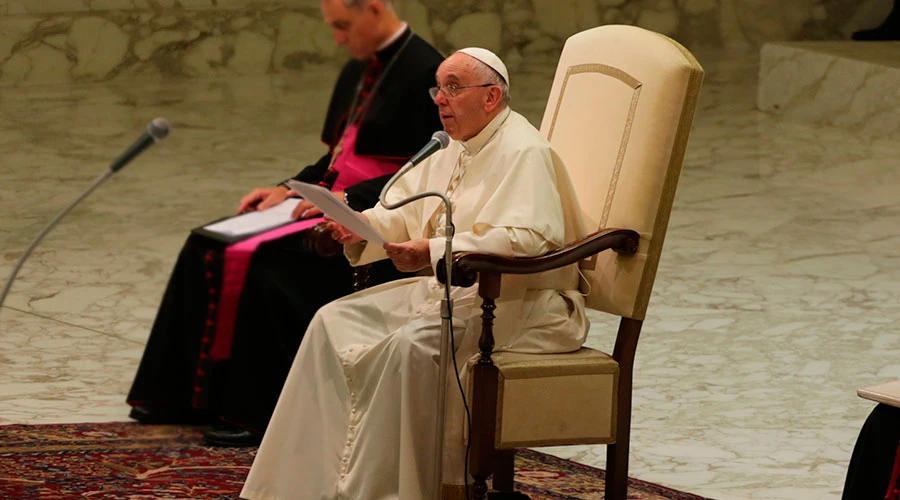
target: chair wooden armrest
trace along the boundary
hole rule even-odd
[[[327,229],[325,223],[320,223],[305,231],[306,239],[304,240],[305,248],[316,255],[323,257],[333,257],[342,254],[344,246],[332,237],[332,232]],[[369,283],[369,273],[371,265],[366,265],[353,268],[353,287],[354,291],[360,291],[367,288]]]
[[[305,231],[306,238],[305,243],[306,248],[313,253],[321,257],[331,257],[340,254],[343,250],[343,246],[332,237],[332,232],[326,229],[325,223],[320,223]]]
[[[608,249],[624,255],[634,254],[637,250],[640,235],[635,231],[625,229],[609,228],[598,231],[558,249],[538,257],[522,258],[514,258],[470,252],[459,252],[453,254],[453,286],[472,286],[477,281],[479,273],[502,274],[533,274],[563,267],[585,259],[595,254]],[[445,279],[445,272],[442,259],[437,268],[437,278],[443,283]]]

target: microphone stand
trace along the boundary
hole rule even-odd
[[[2,294],[0,294],[0,309],[2,307],[14,280],[27,258],[42,240],[60,221],[65,216],[111,176],[116,172],[111,167],[95,180],[80,196],[61,211],[38,235],[32,242],[18,260],[8,278],[4,287]]]
[[[380,203],[388,210],[394,210],[414,201],[428,197],[439,197],[444,203],[446,216],[444,261],[445,271],[444,296],[441,301],[441,339],[439,363],[439,387],[436,408],[437,419],[434,448],[434,466],[433,479],[435,487],[434,496],[435,500],[441,500],[445,411],[445,405],[447,385],[447,375],[451,358],[450,345],[450,338],[453,304],[450,294],[451,289],[452,267],[452,240],[455,232],[452,222],[451,200],[445,194],[434,191],[420,193],[395,203],[387,203],[386,194],[393,185],[416,164],[408,163],[389,180],[381,192],[379,198]]]
[[[2,308],[14,280],[26,260],[41,241],[61,220],[65,216],[111,176],[123,168],[140,153],[153,144],[167,137],[169,130],[169,124],[164,118],[156,118],[149,123],[144,134],[110,165],[108,169],[96,179],[89,186],[79,197],[63,209],[36,237],[18,260],[10,274],[0,295],[0,308]]]

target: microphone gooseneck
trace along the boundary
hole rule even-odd
[[[41,241],[58,223],[66,215],[112,175],[123,167],[151,145],[167,137],[170,128],[168,121],[162,118],[156,118],[148,124],[146,131],[118,158],[112,163],[108,169],[91,183],[88,188],[51,220],[26,249],[13,268],[0,295],[0,308],[2,308],[14,280],[26,260]]]

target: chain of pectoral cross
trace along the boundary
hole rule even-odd
[[[371,103],[377,91],[384,79],[414,35],[410,32],[401,46],[385,66],[376,79],[374,79],[374,74],[378,69],[380,63],[376,57],[363,73],[357,85],[344,127],[337,145],[333,148],[328,168],[320,185],[331,188],[338,173],[333,168],[335,161],[342,152],[347,128],[361,119],[365,111]],[[362,98],[362,104],[358,103]]]

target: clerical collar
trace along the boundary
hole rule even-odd
[[[404,22],[399,29],[380,46],[379,47],[376,52],[376,57],[383,63],[387,62],[397,51],[407,37],[405,35],[410,31],[408,24]]]
[[[475,155],[490,141],[509,116],[512,111],[508,106],[493,119],[477,134],[468,140],[460,142],[466,152],[470,155]]]

